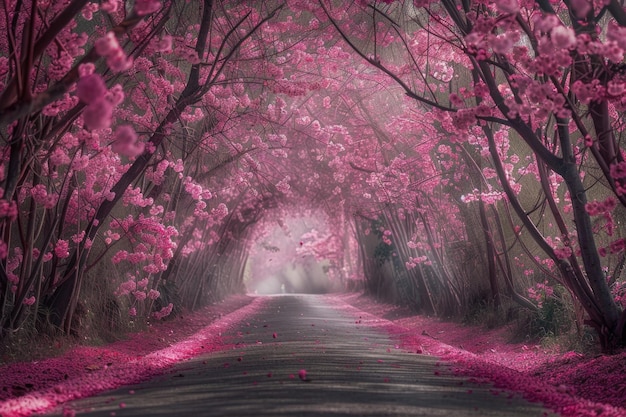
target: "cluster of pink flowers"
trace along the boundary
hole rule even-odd
[[[167,306],[163,307],[160,311],[152,313],[152,315],[155,319],[159,320],[170,315],[173,309],[173,304],[169,303]]]
[[[549,298],[553,296],[554,292],[553,287],[549,285],[548,281],[544,281],[543,283],[537,283],[535,286],[528,289],[528,295],[530,299],[534,300],[539,308],[543,308],[543,303]]]
[[[418,257],[409,257],[407,262],[405,262],[405,267],[408,269],[406,270],[414,268],[419,264],[423,263],[427,265],[431,264],[426,256],[420,256]]]
[[[5,199],[0,199],[0,218],[7,218],[11,221],[16,221],[18,214],[18,209],[17,205],[15,201],[10,201],[10,202]]]
[[[495,3],[496,8],[502,13],[507,14],[516,14],[519,12],[520,8],[519,2],[516,0],[497,0]]]
[[[69,257],[70,253],[69,252],[69,243],[67,240],[59,239],[56,243],[54,248],[54,252],[57,257],[61,259],[63,259]]]
[[[95,43],[96,52],[101,56],[105,57],[107,64],[112,71],[121,72],[129,69],[132,65],[132,59],[128,57],[119,43],[117,38],[114,32],[108,32],[105,36],[98,39]]]
[[[227,216],[229,212],[228,208],[225,203],[220,203],[219,205],[211,210],[211,213],[217,221],[223,219]]]
[[[560,259],[565,259],[569,258],[572,254],[573,252],[571,247],[567,246],[562,246],[564,247],[560,247],[554,248],[554,252],[557,258]]]
[[[173,239],[178,235],[177,229],[171,226],[165,226],[158,218],[139,216],[136,220],[131,216],[111,222],[112,230],[121,229],[131,242],[135,243],[133,252],[129,252],[125,250],[120,250],[113,256],[112,261],[117,264],[122,261],[126,261],[134,264],[147,263],[143,268],[144,272],[155,273],[167,269],[166,261],[172,258],[176,244]]]
[[[285,194],[286,194],[290,193],[291,185],[290,187],[289,181],[292,179],[288,176],[284,178],[276,184],[276,189],[281,192]]]
[[[614,286],[612,288],[612,294],[616,302],[622,306],[622,307],[626,308],[626,282],[616,282]]]
[[[31,196],[36,203],[41,205],[47,209],[51,209],[55,206],[58,200],[58,195],[54,194],[48,194],[46,186],[42,184],[39,184],[30,189]]]
[[[611,254],[615,254],[623,251],[626,250],[626,239],[622,238],[621,238],[611,242],[609,246],[609,250]]]
[[[213,197],[210,191],[205,189],[201,185],[197,183],[190,177],[186,177],[184,181],[184,185],[185,191],[191,195],[194,200],[209,200]]]
[[[136,277],[131,275],[128,279],[120,284],[114,293],[116,296],[121,297],[128,296],[127,299],[130,304],[129,311],[129,317],[135,317],[142,311],[151,306],[153,301],[157,300],[161,295],[159,291],[155,289],[146,289],[150,280],[146,277],[137,282]],[[163,313],[162,309],[159,313]]]
[[[382,234],[381,239],[384,243],[388,245],[392,245],[392,242],[390,236],[391,238],[392,234],[391,230],[382,230]]]
[[[79,99],[87,105],[83,113],[83,120],[87,128],[91,130],[95,130],[109,127],[112,121],[113,111],[114,105],[107,96],[107,89],[104,81],[100,75],[93,73],[93,64],[81,65],[81,77],[77,83],[76,88],[76,94]]]
[[[120,1],[118,0],[101,0],[100,3],[100,9],[105,12],[110,13],[115,13],[120,7]]]
[[[23,305],[24,304],[28,306],[32,306],[31,305],[35,304],[36,300],[36,298],[35,296],[31,296],[27,298],[26,297],[23,301]]]
[[[143,301],[147,298],[147,294],[143,291],[133,291],[132,294],[137,301]]]
[[[114,135],[114,139],[111,148],[115,152],[130,157],[135,157],[144,152],[145,147],[145,143],[138,141],[138,136],[132,126],[128,125],[121,125],[116,128]]]
[[[126,191],[122,199],[124,205],[130,205],[138,207],[146,207],[151,206],[155,203],[153,198],[145,198],[139,187],[134,187],[130,186]]]
[[[626,161],[622,161],[611,165],[610,170],[610,174],[615,181],[616,185],[616,190],[619,195],[626,195]]]
[[[161,8],[161,2],[157,0],[135,0],[134,5],[134,11],[140,16],[144,16],[153,13],[157,11]]]
[[[580,80],[576,80],[571,87],[572,91],[576,94],[577,99],[584,103],[588,103],[594,101],[598,101],[604,98],[606,93],[606,89],[601,83],[598,79],[592,79],[589,83],[585,83]]]
[[[137,286],[137,284],[134,279],[134,277],[130,277],[127,281],[125,281],[119,285],[115,292],[115,295],[120,296],[122,296],[127,295],[136,290]]]
[[[603,201],[593,201],[586,204],[585,208],[590,215],[595,216],[599,215],[603,215],[614,210],[617,204],[617,200],[613,197],[609,197]]]

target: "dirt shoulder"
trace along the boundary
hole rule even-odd
[[[511,378],[521,376],[525,377],[524,381],[536,380],[555,388],[557,392],[599,404],[597,410],[601,413],[603,405],[621,408],[626,416],[626,350],[613,355],[583,354],[571,351],[558,352],[555,348],[548,349],[536,343],[513,343],[509,328],[488,329],[478,326],[470,326],[415,314],[405,308],[378,302],[361,294],[344,294],[333,296],[337,301],[346,303],[375,316],[389,320],[395,325],[412,331],[410,337],[405,334],[399,336],[408,347],[428,353],[428,347],[440,349],[447,350],[443,345],[473,353],[484,362],[508,368],[516,372]],[[579,414],[572,407],[567,415],[586,415],[581,409]],[[608,414],[615,415],[615,410]]]
[[[120,364],[136,361],[150,354],[185,340],[216,320],[251,303],[255,298],[238,294],[228,298],[222,302],[207,306],[193,313],[186,313],[167,321],[153,323],[144,331],[126,335],[125,339],[102,346],[75,346],[55,356],[39,360],[6,364],[0,366],[0,401],[21,397],[33,392],[41,391],[62,382],[79,378],[83,375],[114,368]],[[206,346],[207,350],[218,346]]]

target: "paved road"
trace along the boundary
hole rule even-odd
[[[223,352],[213,353],[179,365],[169,373],[139,385],[127,387],[98,396],[77,401],[71,404],[79,416],[271,416],[275,417],[290,416],[491,416],[506,417],[529,416],[545,417],[547,413],[540,405],[527,403],[518,396],[493,395],[489,386],[472,384],[461,378],[455,377],[433,357],[403,352],[395,348],[392,341],[380,331],[355,322],[354,318],[335,310],[324,302],[323,297],[304,295],[271,297],[254,319],[229,335],[233,348]],[[306,380],[300,379],[298,372],[306,369]]]

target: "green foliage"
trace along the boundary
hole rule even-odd
[[[377,265],[382,266],[386,261],[391,260],[394,250],[393,245],[389,245],[381,241],[376,247],[374,253],[374,257],[376,261]]]
[[[539,309],[531,323],[531,329],[534,329],[537,334],[542,337],[557,336],[570,329],[571,324],[571,317],[567,308],[561,299],[554,298],[549,298],[543,303],[542,308]]]
[[[462,318],[462,323],[469,325],[480,325],[490,329],[505,325],[510,321],[511,317],[508,312],[509,308],[503,306],[499,309],[495,309],[493,302],[490,302],[490,293],[486,290],[476,294],[469,301],[465,313]],[[507,314],[501,313],[506,310]]]
[[[564,348],[568,349],[572,346],[582,342],[582,334],[573,332],[574,314],[571,302],[568,297],[564,295],[564,288],[560,286],[554,286],[554,292],[551,296],[544,299],[539,309],[533,312],[522,308],[517,309],[514,316],[515,326],[512,328],[515,341],[527,340],[541,340],[543,344],[550,345],[558,345]]]

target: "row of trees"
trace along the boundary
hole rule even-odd
[[[18,2],[3,4],[2,25],[6,32],[2,39],[2,94],[0,98],[0,128],[3,139],[2,166],[2,272],[0,276],[0,323],[4,335],[43,318],[69,333],[80,305],[86,279],[104,281],[104,297],[129,296],[130,315],[165,317],[182,295],[182,305],[195,306],[242,287],[245,231],[272,202],[274,178],[255,178],[260,185],[253,195],[246,194],[252,175],[253,153],[268,153],[283,146],[265,138],[246,142],[229,140],[232,128],[249,136],[257,119],[265,117],[265,86],[244,87],[250,80],[259,81],[258,73],[265,73],[263,24],[276,15],[282,6],[279,2],[253,9],[237,2],[168,2],[150,1],[93,3],[86,1],[62,2]],[[232,276],[232,280],[216,281],[217,272]],[[121,305],[115,298],[102,304],[102,308]],[[165,297],[175,285],[177,297]]]
[[[422,310],[443,315],[462,314],[478,302],[498,309],[511,302],[538,312],[560,285],[569,295],[580,325],[585,320],[598,331],[603,348],[624,344],[624,237],[620,228],[625,206],[622,120],[625,98],[623,7],[618,4],[498,1],[492,4],[446,1],[434,3],[398,0],[345,2],[292,0],[255,2],[216,0],[189,2],[140,0],[130,1],[17,2],[3,5],[0,74],[0,131],[3,140],[1,217],[0,322],[5,335],[45,319],[67,333],[82,313],[163,318],[179,305],[192,308],[242,288],[251,244],[271,235],[273,226],[288,216],[324,210],[328,231],[306,234],[296,253],[326,260],[330,276],[346,288],[364,287],[378,296],[404,301]],[[105,296],[88,297],[95,288]]]
[[[511,238],[523,246],[531,242],[537,269],[568,290],[577,306],[584,310],[585,322],[596,329],[605,348],[624,343],[626,316],[620,303],[623,289],[619,281],[624,264],[624,239],[619,226],[626,200],[624,189],[623,119],[624,99],[624,7],[613,1],[599,7],[587,2],[519,2],[513,0],[491,4],[445,1],[435,3],[392,1],[354,5],[353,14],[322,1],[319,6],[346,43],[362,59],[394,81],[429,120],[436,132],[429,139],[439,138],[436,156],[440,165],[438,186],[445,186],[447,198],[477,207],[468,209],[458,206],[455,217],[466,226],[464,244],[478,244],[485,263],[492,301],[496,307],[501,303],[500,278],[506,284],[506,295],[531,309],[533,303],[516,289],[512,277]],[[451,242],[458,237],[443,227],[442,219],[437,217],[443,204],[431,201],[433,195],[423,188],[415,192],[410,216],[385,213],[385,233],[415,230],[418,238],[409,264],[410,268],[426,262],[444,289],[444,298],[458,305],[464,291],[448,268]],[[429,284],[422,270],[419,288],[421,293]],[[412,220],[409,227],[400,227],[407,216]],[[372,30],[354,31],[355,24]],[[482,230],[473,236],[469,228]],[[393,243],[404,246],[405,238]],[[444,217],[451,221],[451,210]]]

